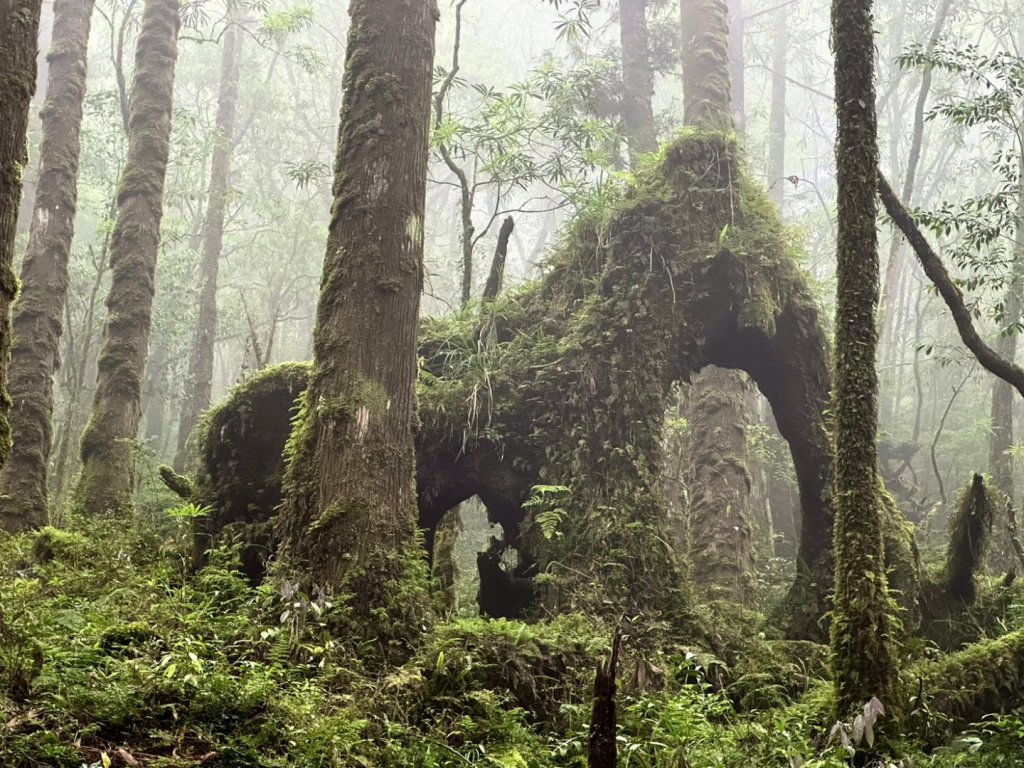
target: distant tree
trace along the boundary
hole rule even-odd
[[[82,470],[76,490],[76,504],[82,513],[92,515],[122,511],[131,505],[134,484],[133,447],[141,417],[141,391],[151,326],[157,253],[159,248],[164,186],[169,153],[174,77],[180,21],[178,0],[146,0],[138,40],[128,116],[128,151],[118,189],[116,221],[110,247],[111,284],[107,300],[108,312],[98,364],[97,384],[90,419],[81,441]]]
[[[48,88],[41,113],[43,137],[40,152],[40,166],[27,250],[21,276],[21,294],[14,307],[13,330],[14,339],[10,371],[10,390],[15,406],[11,419],[15,439],[10,460],[0,473],[0,523],[6,531],[16,531],[44,524],[47,513],[47,470],[51,451],[54,377],[60,361],[60,347],[69,280],[68,267],[74,229],[83,103],[86,87],[87,50],[94,0],[55,0],[53,40],[49,54]]]
[[[14,243],[18,213],[21,199],[23,169],[27,162],[26,136],[30,101],[35,90],[37,38],[41,6],[40,0],[1,0],[0,5],[0,119],[0,467],[6,463],[11,445],[11,430],[9,418],[11,403],[7,390],[7,370],[11,347],[10,308],[17,292],[17,281],[13,272]]]
[[[416,538],[415,456],[413,439],[419,302],[423,278],[424,216],[436,5],[433,0],[352,0],[335,173],[334,202],[318,306],[310,387],[290,442],[284,504],[279,519],[284,567],[307,585],[318,585],[346,596],[355,621],[381,642],[409,634],[425,600],[425,565]]]
[[[835,463],[833,486],[834,506],[835,605],[831,636],[838,715],[845,717],[875,697],[894,710],[900,703],[893,699],[897,678],[891,610],[883,543],[883,511],[877,474],[878,378],[875,363],[878,335],[876,320],[880,289],[880,270],[876,224],[877,122],[875,104],[872,0],[832,0],[832,38],[835,51],[835,99],[838,122],[837,159],[838,205],[837,294],[835,345],[834,425]]]
[[[229,12],[222,55],[216,124],[216,136],[211,166],[206,216],[203,232],[198,314],[191,347],[174,464],[178,472],[186,468],[189,437],[201,414],[210,404],[212,388],[215,337],[217,329],[217,292],[219,268],[223,244],[225,217],[229,186],[229,177],[241,65],[242,34],[237,12]]]

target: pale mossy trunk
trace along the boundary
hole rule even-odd
[[[53,42],[47,57],[49,64],[47,94],[41,111],[42,133],[39,171],[27,249],[21,273],[21,292],[13,313],[13,346],[9,373],[11,397],[15,405],[10,418],[15,441],[8,462],[0,472],[0,526],[11,532],[39,527],[47,522],[47,471],[51,451],[54,378],[60,362],[60,347],[69,279],[68,266],[74,231],[83,103],[86,86],[87,48],[94,0],[54,0]]]
[[[858,711],[875,696],[893,713],[898,709],[893,607],[888,591],[884,543],[884,510],[877,478],[878,379],[875,364],[878,335],[876,320],[880,289],[880,271],[876,225],[877,118],[875,113],[874,50],[871,0],[834,0],[832,7],[832,39],[835,50],[836,105],[838,122],[837,159],[838,203],[837,294],[835,346],[834,440],[835,444],[834,503],[835,604],[831,634],[837,713],[843,719]]]
[[[203,231],[198,313],[189,355],[189,365],[179,424],[174,466],[177,471],[184,471],[189,463],[189,438],[200,416],[210,403],[212,390],[215,339],[217,327],[217,289],[229,185],[229,177],[239,84],[243,35],[238,11],[232,10],[229,14],[222,55],[216,123],[216,141],[213,151],[205,222]]]
[[[755,596],[753,531],[750,510],[752,481],[748,468],[746,424],[742,405],[745,387],[742,373],[709,366],[695,380],[690,390],[689,411],[690,432],[689,507],[687,515],[688,548],[694,579],[706,596],[712,599],[725,599],[747,605],[753,604]]]
[[[75,492],[75,508],[84,515],[123,514],[131,509],[134,485],[134,441],[138,433],[141,411],[141,393],[150,333],[164,184],[170,146],[174,77],[180,21],[178,0],[146,0],[138,39],[128,118],[128,151],[118,189],[116,219],[110,246],[111,284],[106,303],[107,315],[98,363],[97,382],[90,419],[81,441],[82,469]]]
[[[11,341],[10,309],[18,290],[18,283],[13,271],[14,248],[24,169],[28,161],[26,139],[30,102],[35,89],[37,38],[41,8],[41,0],[0,0],[0,468],[6,463],[11,446],[10,399],[7,386]]]
[[[409,638],[419,630],[428,599],[426,565],[417,541],[414,423],[419,298],[423,279],[423,230],[435,29],[438,11],[434,0],[353,0],[343,88],[343,102],[335,168],[334,201],[322,278],[310,384],[289,443],[284,505],[279,518],[283,569],[307,585],[319,585],[347,598],[351,631],[377,640],[384,655],[403,652]]]
[[[742,374],[710,366],[695,377],[690,390],[690,507],[687,515],[689,552],[695,579],[707,597],[728,599],[748,605],[754,598],[754,555],[750,517],[751,481],[747,465],[746,417],[744,413],[745,389]],[[731,61],[736,56],[742,57],[742,44],[737,46],[729,32],[730,7],[725,3],[683,1],[684,18],[688,18],[693,33],[685,40],[683,83],[686,124],[708,129],[735,130],[734,115],[743,116],[742,102],[738,106],[733,97],[733,70],[742,73],[742,62]],[[721,224],[726,228],[733,224],[729,215]]]
[[[653,74],[650,62],[648,29],[646,17],[647,0],[620,0],[619,8],[623,87],[621,110],[626,134],[631,165],[635,167],[639,156],[657,150],[657,140],[652,102],[654,91]]]

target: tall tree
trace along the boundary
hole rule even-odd
[[[838,127],[836,152],[838,192],[837,294],[835,343],[834,436],[835,443],[834,502],[835,603],[831,639],[838,712],[844,717],[875,696],[895,709],[891,695],[897,679],[884,552],[881,498],[877,475],[878,379],[875,364],[878,336],[876,321],[880,289],[880,269],[876,225],[877,123],[875,100],[872,0],[832,0],[832,39],[835,52],[835,97]]]
[[[230,10],[222,55],[216,124],[216,141],[213,151],[206,216],[203,232],[198,315],[189,356],[189,364],[178,435],[175,469],[179,472],[185,470],[189,437],[201,414],[211,403],[215,339],[217,327],[217,288],[229,185],[229,176],[241,65],[242,36],[236,12]]]
[[[787,94],[787,58],[789,46],[788,23],[789,3],[784,3],[774,11],[772,57],[772,90],[769,119],[769,142],[767,168],[769,195],[781,214],[783,210],[785,191],[786,104]]]
[[[1007,331],[1002,334],[996,343],[996,353],[1012,363],[1016,359],[1018,343],[1016,327],[1020,322],[1024,305],[1024,219],[1024,129],[1016,127],[1014,138],[1018,155],[1016,221],[1015,234],[1009,278],[1003,299],[1003,306]],[[991,397],[991,430],[989,444],[989,468],[997,487],[1010,498],[1014,500],[1014,480],[1012,450],[1014,442],[1014,397],[1013,387],[1005,381],[998,379],[993,382]],[[1017,36],[1018,50],[1024,58],[1024,16],[1019,21]],[[904,200],[911,202],[904,189]],[[924,76],[930,78],[930,72],[926,71]]]
[[[55,0],[53,41],[48,55],[49,67],[46,99],[41,112],[42,128],[40,167],[27,251],[21,274],[21,295],[14,308],[13,329],[14,340],[10,369],[10,391],[14,404],[12,427],[15,440],[9,461],[0,474],[0,522],[5,530],[16,531],[44,524],[47,512],[47,471],[51,449],[54,377],[59,364],[60,347],[68,285],[68,264],[74,229],[83,102],[86,88],[87,48],[94,0]]]
[[[689,417],[691,433],[688,479],[690,502],[687,516],[689,550],[695,573],[711,595],[748,603],[752,599],[754,560],[750,511],[751,479],[748,471],[744,381],[741,372],[708,366],[694,378],[689,395]],[[728,4],[721,0],[681,0],[681,11],[685,20],[683,86],[686,108],[684,119],[687,125],[712,130],[733,130],[745,111],[733,95],[733,77],[742,78],[742,62],[735,64],[734,55],[742,56],[743,44],[734,42],[743,30],[730,28],[730,18],[736,19],[740,11],[734,0]]]
[[[620,39],[621,43],[623,88],[622,99],[622,115],[625,128],[631,165],[635,166],[639,155],[657,150],[657,140],[652,103],[654,87],[649,48],[649,36],[646,16],[647,0],[620,0]]]
[[[410,631],[410,615],[421,610],[419,592],[425,588],[425,570],[416,540],[415,453],[412,433],[417,369],[417,324],[423,276],[423,239],[431,91],[437,6],[433,0],[352,0],[335,174],[334,203],[325,258],[315,333],[313,370],[300,419],[292,435],[280,529],[283,561],[305,581],[348,593],[353,616],[382,640]]]
[[[17,292],[17,281],[13,271],[14,244],[19,206],[21,199],[23,169],[27,162],[26,137],[30,102],[35,89],[36,73],[37,38],[41,6],[40,0],[0,0],[0,117],[0,467],[6,463],[11,445],[11,430],[9,418],[11,403],[7,390],[7,370],[11,347],[10,308]]]
[[[111,284],[106,304],[108,311],[98,363],[97,384],[90,419],[81,441],[82,472],[76,490],[76,504],[81,512],[92,515],[121,511],[131,506],[134,482],[132,442],[137,435],[141,412],[141,393],[151,324],[156,262],[159,245],[164,183],[169,155],[174,79],[180,21],[178,0],[146,0],[138,39],[128,118],[128,151],[118,190],[116,220],[110,246]]]

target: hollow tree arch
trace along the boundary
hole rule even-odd
[[[610,209],[587,211],[572,225],[541,280],[499,299],[490,307],[497,343],[485,351],[476,344],[477,318],[474,311],[453,319],[426,321],[421,329],[420,425],[418,435],[420,523],[429,530],[452,505],[478,494],[520,548],[550,573],[583,575],[567,579],[552,602],[557,608],[571,605],[585,580],[620,598],[631,579],[650,580],[634,610],[658,610],[677,580],[663,535],[664,511],[654,480],[665,394],[671,385],[710,364],[747,370],[771,403],[782,434],[790,442],[802,504],[800,564],[789,603],[792,635],[817,635],[831,581],[831,514],[826,493],[832,459],[822,417],[829,401],[828,343],[814,295],[799,265],[788,255],[779,222],[765,196],[745,180],[734,138],[718,131],[689,131],[666,149],[661,164],[644,172]],[[572,486],[558,536],[545,539],[520,508],[536,482]],[[246,461],[225,462],[216,450],[203,457],[199,485],[230,495],[232,480],[223,474],[244,470]],[[232,440],[217,418],[208,419],[206,446]],[[267,411],[244,410],[256,430]]]

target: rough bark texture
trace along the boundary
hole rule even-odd
[[[27,250],[21,276],[21,294],[14,307],[13,328],[14,340],[10,368],[10,392],[14,405],[11,420],[15,440],[10,459],[0,472],[0,524],[5,530],[13,532],[44,525],[47,515],[47,472],[51,448],[54,377],[60,362],[60,346],[68,284],[68,264],[74,229],[82,115],[86,83],[87,49],[94,0],[55,0],[53,43],[47,57],[50,65],[46,100],[41,111],[42,133],[39,175]]]
[[[108,312],[98,364],[97,385],[90,420],[81,441],[82,472],[75,492],[78,511],[89,516],[130,510],[134,481],[132,442],[138,433],[141,409],[141,392],[150,332],[163,193],[170,143],[174,75],[180,19],[177,0],[146,0],[138,39],[129,110],[128,151],[118,191],[116,221],[110,247],[111,285],[106,304]]]
[[[417,370],[417,321],[423,274],[423,227],[436,4],[431,0],[353,0],[352,5],[334,189],[335,198],[322,279],[310,386],[290,443],[285,505],[280,518],[284,562],[306,581],[353,595],[348,603],[360,628],[384,643],[415,631],[427,583],[416,545],[415,462],[413,424]]]
[[[203,233],[198,313],[189,356],[189,364],[180,420],[174,465],[176,470],[183,471],[186,465],[188,441],[201,413],[210,405],[213,375],[214,349],[217,326],[217,287],[229,184],[229,177],[241,64],[242,34],[236,12],[230,12],[222,55],[216,124],[216,140],[212,156],[207,208]]]
[[[684,89],[684,120],[687,125],[698,125],[721,130],[735,130],[729,109],[732,103],[729,63],[729,16],[727,4],[722,0],[692,0],[684,3],[683,58],[684,79],[687,85]]]
[[[10,308],[19,287],[13,271],[14,245],[18,212],[21,199],[23,169],[27,163],[26,137],[29,107],[35,89],[37,38],[41,6],[40,0],[0,0],[0,118],[0,468],[6,463],[11,446],[10,399],[7,391],[8,365],[11,348]]]
[[[746,429],[742,405],[745,387],[741,373],[711,366],[702,372],[691,388],[689,418],[691,431],[689,480],[690,502],[688,514],[689,552],[695,579],[708,597],[750,604],[754,597],[754,558],[750,512],[751,478],[748,471]]]
[[[507,217],[503,222],[499,232],[497,244],[482,297],[484,301],[494,300],[501,291],[504,280],[504,273],[509,241],[514,230],[514,221],[513,217]]]
[[[832,7],[832,38],[835,51],[836,106],[838,127],[837,154],[838,207],[837,290],[835,349],[835,470],[834,474],[836,583],[832,631],[832,649],[838,713],[844,718],[875,696],[892,708],[897,677],[883,540],[883,513],[877,478],[877,450],[878,386],[875,359],[878,337],[875,316],[879,300],[879,261],[876,222],[877,123],[875,106],[872,0],[834,0]]]
[[[649,50],[649,38],[646,18],[647,0],[620,0],[620,35],[622,58],[623,89],[622,98],[622,115],[626,133],[631,166],[635,167],[639,156],[657,150],[657,140],[652,103],[654,89]]]
[[[742,375],[710,367],[694,379],[690,395],[691,438],[690,443],[690,474],[691,506],[688,514],[689,550],[697,582],[705,586],[707,595],[748,603],[753,597],[753,551],[749,507],[751,488],[747,464],[746,421],[743,409],[745,395]],[[729,36],[729,18],[741,15],[738,3],[683,3],[696,31],[683,55],[687,62],[700,61],[700,66],[684,64],[684,97],[688,106],[686,113],[687,124],[706,129],[734,129],[743,122],[742,97],[737,104],[730,96],[734,86],[742,86],[742,29]],[[719,84],[719,88],[708,88],[695,77],[705,77]],[[720,55],[724,43],[730,56],[723,60]],[[722,225],[729,227],[731,216],[724,215]],[[690,99],[692,93],[700,94],[700,101]],[[724,40],[714,36],[725,34]]]

